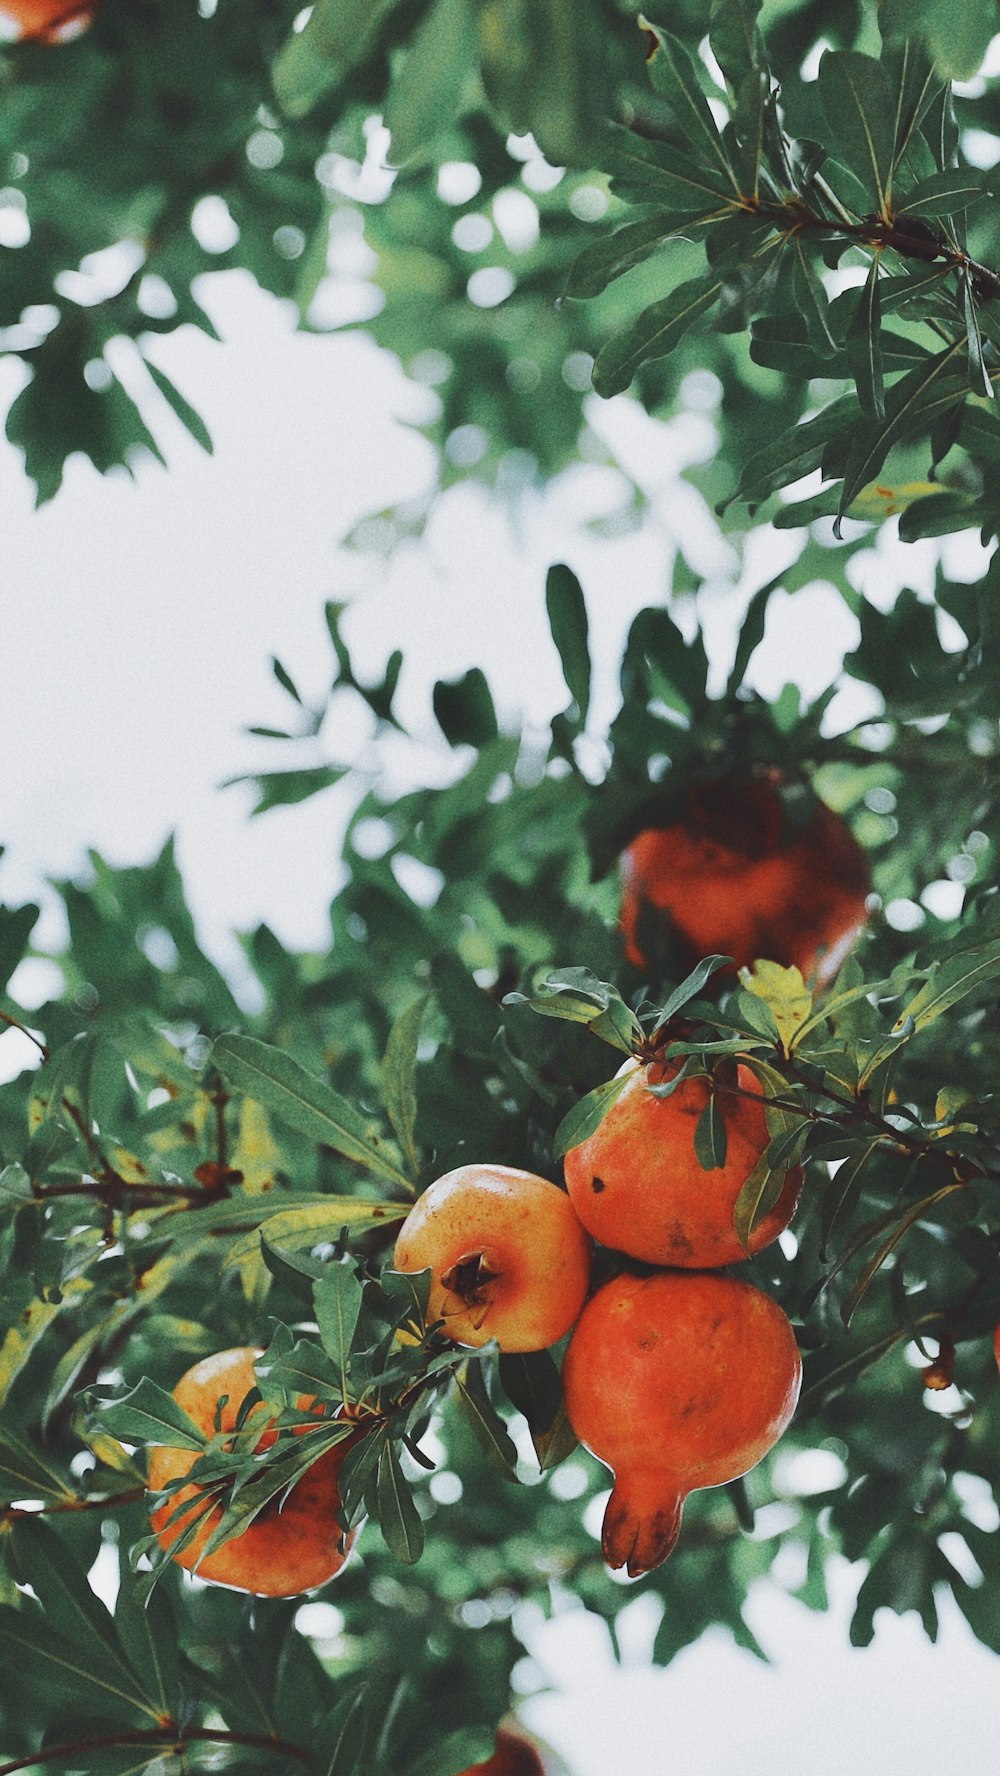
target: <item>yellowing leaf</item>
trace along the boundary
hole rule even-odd
[[[262,1107],[249,1099],[244,1099],[240,1109],[238,1137],[229,1162],[244,1175],[240,1191],[251,1195],[265,1193],[273,1187],[275,1172],[281,1160],[280,1150],[273,1137],[267,1113]]]
[[[916,500],[945,491],[944,484],[921,481],[914,481],[893,485],[876,480],[869,483],[859,491],[851,503],[849,514],[852,519],[880,522],[886,518],[903,512]]]
[[[766,1003],[777,1026],[785,1053],[792,1053],[797,1033],[809,1016],[812,1008],[812,996],[805,984],[800,970],[796,967],[785,968],[769,960],[757,959],[752,969],[744,968],[740,970],[740,981],[747,990]]]

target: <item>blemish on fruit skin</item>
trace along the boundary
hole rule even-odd
[[[606,1187],[604,1182],[599,1176],[594,1176],[591,1181],[591,1188],[593,1192],[598,1194],[604,1191]]]

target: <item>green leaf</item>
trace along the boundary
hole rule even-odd
[[[290,117],[303,117],[324,94],[336,90],[353,68],[365,60],[398,0],[316,0],[305,27],[289,36],[274,63],[272,74],[276,99]]]
[[[37,1680],[42,1680],[50,1694],[82,1700],[94,1715],[133,1724],[138,1712],[149,1717],[134,1674],[127,1674],[123,1682],[108,1670],[100,1645],[78,1646],[59,1635],[37,1605],[27,1604],[17,1610],[0,1604],[0,1660],[6,1672],[15,1672],[27,1663]]]
[[[0,906],[0,987],[5,986],[24,955],[32,931],[40,915],[40,906],[31,903],[15,908]]]
[[[749,504],[753,509],[771,494],[821,467],[829,446],[849,437],[858,417],[855,398],[841,396],[810,419],[792,426],[748,458],[744,465],[735,497]]]
[[[502,1353],[499,1359],[500,1377],[504,1390],[511,1402],[526,1419],[541,1472],[546,1472],[564,1459],[577,1445],[578,1440],[569,1423],[563,1399],[560,1374],[548,1350],[523,1354]]]
[[[958,355],[965,343],[964,339],[950,344],[902,378],[886,395],[884,419],[857,428],[846,466],[839,505],[839,516],[843,515],[862,488],[876,476],[891,446],[901,437],[921,425],[928,429],[932,414],[956,403],[965,389],[957,368]]]
[[[455,1376],[456,1398],[477,1440],[493,1465],[505,1479],[515,1479],[517,1452],[503,1421],[490,1399],[479,1363],[469,1359]]]
[[[227,789],[245,783],[255,785],[258,799],[250,811],[252,817],[277,807],[295,805],[339,783],[347,774],[346,770],[328,765],[315,766],[253,774],[242,774],[226,779],[221,786]]]
[[[456,681],[437,681],[432,696],[434,715],[449,744],[455,747],[462,745],[481,747],[498,738],[498,727],[495,708],[487,680],[479,667],[472,667]]]
[[[363,1287],[353,1269],[343,1263],[327,1265],[323,1277],[314,1282],[312,1292],[321,1345],[344,1380],[345,1397],[351,1345],[354,1337],[362,1304]]]
[[[668,215],[674,213],[691,220],[710,214],[730,213],[733,201],[732,186],[728,174],[698,166],[690,157],[668,143],[649,139],[612,123],[602,138],[599,148],[599,165],[610,175],[613,192],[635,203],[653,204]]]
[[[212,1048],[211,1063],[242,1092],[314,1140],[324,1144],[382,1180],[392,1182],[412,1196],[414,1184],[382,1150],[379,1137],[359,1111],[324,1081],[314,1077],[286,1053],[257,1039],[233,1033],[220,1036]]]
[[[688,330],[716,303],[723,287],[723,279],[711,272],[680,285],[667,297],[652,305],[623,333],[611,339],[599,352],[594,364],[593,385],[596,392],[606,398],[627,389],[637,371],[646,363],[669,354]]]
[[[888,1235],[879,1245],[860,1273],[842,1309],[842,1317],[845,1327],[849,1327],[854,1314],[864,1295],[877,1273],[908,1231],[941,1201],[966,1186],[960,1182],[952,1182],[925,1196],[898,1219]]]
[[[922,180],[901,200],[897,194],[893,206],[896,216],[915,216],[946,217],[964,210],[994,193],[996,179],[988,173],[966,167],[947,169]]]
[[[269,1213],[258,1197],[253,1213],[253,1227],[227,1247],[223,1269],[237,1266],[259,1252],[261,1237],[274,1247],[298,1252],[337,1239],[343,1229],[359,1234],[377,1226],[389,1226],[404,1219],[409,1209],[405,1204],[373,1201],[358,1197],[329,1196],[325,1198],[311,1198],[309,1205]]]
[[[73,1496],[71,1488],[59,1473],[48,1464],[33,1444],[10,1425],[5,1425],[0,1436],[0,1500],[7,1503],[22,1499],[67,1499]]]
[[[100,1431],[130,1442],[158,1445],[201,1452],[206,1446],[206,1437],[172,1396],[146,1375],[133,1388],[116,1400],[106,1401],[94,1400]]]
[[[319,1726],[315,1740],[322,1758],[321,1776],[353,1776],[363,1751],[365,1707],[368,1699],[367,1686],[363,1686],[337,1702]]]
[[[669,240],[679,237],[688,238],[693,227],[708,217],[683,217],[676,219],[660,213],[630,222],[593,242],[580,253],[573,263],[566,280],[564,293],[571,298],[590,299],[601,294],[611,282],[633,269]]]
[[[21,1164],[15,1162],[5,1166],[0,1171],[0,1203],[7,1207],[14,1207],[34,1200],[30,1177]]]
[[[392,139],[387,163],[398,168],[423,153],[445,128],[451,129],[463,111],[462,96],[474,65],[478,18],[470,0],[435,0],[414,34],[400,70],[392,80],[382,120]]]
[[[16,1563],[29,1582],[45,1612],[46,1624],[84,1655],[95,1682],[111,1688],[137,1708],[156,1717],[157,1698],[147,1696],[121,1645],[113,1618],[93,1590],[66,1544],[41,1517],[19,1518],[12,1530]]]
[[[855,380],[861,412],[868,418],[883,421],[885,416],[885,398],[881,343],[881,318],[879,288],[879,260],[876,255],[872,261],[868,277],[859,295],[855,314],[846,337],[846,347],[849,366]]]
[[[710,955],[700,960],[695,967],[677,987],[673,989],[662,1006],[657,1009],[656,1022],[658,1026],[665,1025],[698,994],[711,975],[732,962],[733,958],[721,955]]]
[[[1000,940],[980,949],[966,950],[955,956],[934,964],[927,980],[915,996],[904,1005],[887,1036],[865,1063],[859,1083],[862,1088],[884,1062],[896,1054],[901,1043],[929,1025],[965,997],[1000,974]]]
[[[551,634],[559,654],[565,681],[576,708],[576,726],[581,729],[585,726],[589,709],[591,674],[586,604],[579,580],[567,566],[558,564],[549,569],[546,580],[546,607]]]
[[[647,71],[655,89],[670,106],[694,159],[716,169],[734,194],[739,195],[739,184],[733,171],[719,131],[688,52],[680,40],[645,19],[639,22],[655,36],[656,46],[647,63]]]
[[[379,1458],[376,1488],[380,1528],[387,1546],[395,1558],[407,1564],[414,1564],[420,1557],[424,1541],[423,1524],[410,1488],[403,1475],[395,1448],[391,1441],[387,1441]]]
[[[983,344],[976,307],[972,279],[967,271],[959,275],[959,287],[963,316],[965,321],[968,349],[968,374],[969,386],[974,394],[992,397],[993,393],[991,378],[984,359]]]
[[[700,1165],[706,1171],[724,1167],[727,1147],[727,1133],[718,1094],[713,1090],[707,1104],[698,1119],[694,1134],[694,1151]]]
[[[588,1139],[600,1125],[606,1113],[621,1095],[629,1080],[629,1075],[616,1076],[583,1095],[561,1120],[552,1138],[553,1159],[560,1160],[573,1148]]]
[[[757,24],[762,0],[711,0],[709,12],[709,41],[714,55],[730,86],[736,89],[761,66],[763,48]]]
[[[431,995],[424,995],[412,1003],[397,1019],[390,1031],[380,1071],[381,1096],[388,1117],[398,1140],[408,1167],[415,1176],[419,1170],[420,1162],[415,1139],[417,1108],[415,1077],[421,1026]]]
[[[836,152],[842,155],[851,171],[858,177],[881,214],[888,215],[895,142],[895,108],[884,71],[874,59],[857,51],[826,51],[820,65],[818,90]]]
[[[885,1137],[878,1135],[853,1147],[829,1182],[824,1193],[820,1219],[820,1260],[826,1263],[830,1244],[836,1230],[848,1220],[860,1197],[868,1164],[875,1151],[884,1143]]]
[[[161,394],[171,407],[176,416],[199,445],[210,456],[214,448],[211,435],[199,414],[177,388],[167,374],[143,354],[143,361],[150,376]]]

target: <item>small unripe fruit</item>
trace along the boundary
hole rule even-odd
[[[726,1154],[723,1166],[704,1170],[695,1151],[695,1130],[714,1088],[704,1075],[684,1079],[668,1097],[658,1097],[649,1089],[675,1078],[680,1062],[644,1064],[633,1058],[620,1071],[628,1081],[594,1133],[565,1155],[564,1170],[570,1197],[580,1221],[600,1243],[649,1263],[703,1269],[735,1264],[748,1255],[736,1232],[732,1215],[741,1189],[768,1145],[769,1138],[760,1085],[749,1067],[737,1067],[734,1092],[719,1088],[716,1098],[726,1137]],[[772,1242],[792,1218],[802,1188],[802,1168],[794,1166],[787,1173],[778,1199],[750,1234],[749,1253],[756,1253]]]
[[[777,1441],[793,1416],[801,1381],[801,1362],[791,1326],[779,1304],[747,1282],[713,1273],[666,1271],[644,1278],[621,1275],[601,1287],[587,1304],[570,1340],[562,1370],[567,1413],[580,1440],[614,1471],[614,1485],[604,1518],[601,1547],[608,1565],[638,1576],[665,1560],[676,1544],[684,1500],[692,1490],[726,1483],[750,1470]]]
[[[405,1272],[432,1271],[427,1321],[442,1321],[446,1336],[458,1344],[477,1347],[495,1339],[505,1352],[523,1352],[545,1348],[563,1337],[576,1320],[586,1296],[590,1269],[590,1243],[565,1192],[541,1176],[501,1165],[469,1164],[451,1171],[432,1183],[416,1202],[399,1232],[394,1255],[395,1268]]]
[[[340,1572],[354,1539],[338,1523],[340,1504],[338,1478],[343,1459],[354,1439],[345,1439],[315,1461],[295,1484],[282,1504],[277,1498],[269,1502],[242,1532],[200,1559],[203,1548],[223,1513],[218,1503],[199,1515],[200,1528],[190,1542],[171,1557],[201,1578],[260,1595],[287,1598],[321,1586]],[[200,1360],[183,1375],[173,1391],[174,1399],[207,1436],[213,1433],[220,1399],[228,1397],[218,1416],[221,1430],[234,1430],[242,1401],[257,1386],[253,1363],[262,1353],[249,1347],[235,1347]],[[171,1494],[166,1503],[151,1513],[151,1524],[162,1546],[168,1550],[191,1522],[205,1491],[193,1482]],[[147,1486],[156,1492],[191,1469],[198,1452],[157,1445],[150,1452]],[[263,1413],[258,1448],[269,1447],[278,1435]],[[301,1410],[309,1410],[312,1400],[304,1396],[296,1402]],[[192,1508],[175,1512],[190,1500]]]
[[[789,820],[780,791],[785,780],[779,771],[692,782],[666,824],[644,828],[621,855],[622,895],[620,919],[628,959],[641,969],[649,966],[640,935],[643,920],[671,935],[684,965],[710,954],[731,955],[737,968],[763,957],[785,966],[795,966],[822,985],[832,979],[865,923],[869,873],[865,856],[843,819],[819,801],[800,826]]]

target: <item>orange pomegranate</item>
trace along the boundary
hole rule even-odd
[[[393,1263],[400,1271],[432,1270],[428,1321],[443,1321],[445,1334],[456,1343],[478,1347],[495,1338],[504,1351],[519,1352],[541,1349],[559,1340],[575,1322],[585,1299],[589,1280],[591,1247],[567,1195],[558,1186],[535,1174],[502,1165],[468,1164],[439,1177],[417,1200],[399,1231]]]
[[[801,1381],[801,1363],[792,1327],[779,1304],[745,1281],[712,1273],[664,1271],[644,1278],[622,1275],[603,1285],[587,1304],[571,1337],[562,1371],[567,1413],[580,1440],[614,1471],[614,1485],[603,1520],[602,1550],[608,1565],[638,1576],[665,1560],[677,1542],[684,1499],[695,1489],[723,1484],[750,1470],[777,1441],[793,1416]]]
[[[199,1561],[202,1549],[222,1514],[219,1504],[203,1512],[199,1532],[173,1557],[183,1568],[196,1569],[200,1578],[261,1595],[287,1598],[327,1583],[344,1565],[354,1536],[345,1533],[336,1519],[340,1506],[338,1474],[349,1443],[346,1439],[322,1456],[303,1474],[282,1504],[278,1498],[269,1502],[241,1534],[227,1541]],[[234,1429],[242,1401],[256,1385],[254,1362],[262,1353],[249,1347],[236,1347],[209,1356],[189,1368],[173,1390],[173,1398],[208,1436],[214,1431],[218,1402],[228,1396],[218,1418],[222,1430]],[[170,1495],[166,1503],[152,1512],[151,1523],[162,1546],[168,1551],[195,1514],[204,1490],[194,1482]],[[147,1484],[151,1491],[161,1490],[168,1482],[190,1471],[198,1452],[159,1445],[151,1450]],[[269,1447],[278,1436],[265,1417],[257,1447]],[[193,1508],[170,1520],[179,1505],[190,1500]],[[303,1396],[296,1404],[307,1411],[312,1400]]]
[[[993,1350],[998,1369],[1000,1369],[1000,1322],[994,1327],[993,1340]]]
[[[466,1768],[459,1776],[546,1776],[546,1766],[534,1744],[517,1726],[512,1728],[501,1724],[496,1731],[494,1752],[489,1758]]]
[[[88,23],[93,14],[94,5],[85,0],[34,0],[0,0],[0,19],[9,19],[18,25],[20,38],[34,38],[47,42],[57,40],[68,31],[70,25]]]
[[[623,852],[620,921],[630,962],[647,968],[640,927],[647,920],[671,933],[684,961],[715,953],[733,956],[737,968],[762,958],[798,968],[821,985],[832,979],[865,923],[869,873],[865,856],[843,819],[819,801],[801,824],[791,821],[781,791],[787,780],[774,770],[759,774],[697,780],[690,785],[667,825],[643,829]]]
[[[735,1231],[732,1214],[741,1188],[769,1143],[769,1136],[758,1080],[747,1066],[738,1066],[735,1085],[746,1097],[720,1089],[718,1101],[727,1139],[724,1166],[708,1171],[701,1166],[694,1145],[695,1129],[714,1087],[704,1075],[683,1080],[668,1097],[657,1097],[649,1088],[670,1081],[679,1069],[679,1061],[642,1063],[631,1058],[619,1072],[629,1079],[593,1134],[565,1155],[564,1168],[570,1198],[581,1222],[598,1242],[649,1263],[700,1269],[730,1265],[748,1256]],[[776,1238],[792,1218],[802,1187],[802,1167],[789,1169],[778,1199],[750,1236],[749,1253],[756,1253]]]

